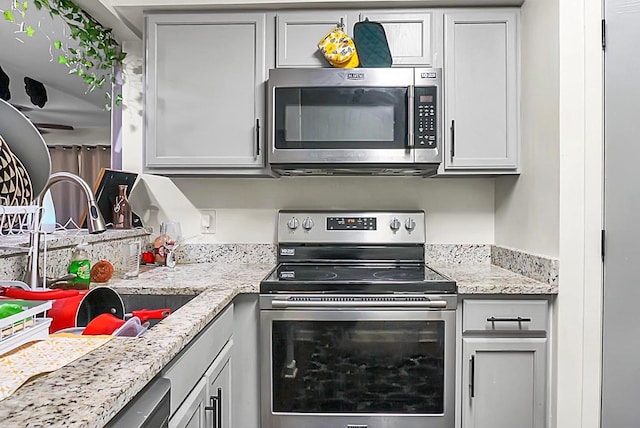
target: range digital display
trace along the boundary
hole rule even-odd
[[[327,217],[327,223],[326,228],[328,231],[335,230],[376,230],[377,226],[376,217]]]

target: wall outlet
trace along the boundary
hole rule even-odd
[[[215,234],[216,215],[216,211],[211,209],[201,210],[201,234]]]

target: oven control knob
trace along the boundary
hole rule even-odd
[[[394,217],[391,221],[390,223],[390,227],[394,232],[399,230],[401,226],[401,223],[399,219]]]
[[[414,230],[416,226],[416,222],[411,218],[408,218],[405,222],[405,229],[408,231],[412,231]]]
[[[291,230],[294,230],[298,228],[299,222],[297,218],[293,217],[289,219],[287,223],[287,227]]]
[[[302,227],[306,230],[310,230],[313,226],[314,224],[312,219],[308,217],[304,219],[302,223]]]

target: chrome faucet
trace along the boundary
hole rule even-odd
[[[90,234],[97,234],[106,231],[106,225],[98,208],[96,202],[93,192],[84,179],[72,173],[63,171],[51,174],[38,199],[38,205],[42,206],[45,194],[50,187],[59,182],[66,181],[77,184],[84,192],[87,200],[87,229]],[[41,209],[34,224],[34,229],[31,233],[30,238],[30,251],[26,270],[23,278],[32,288],[44,286],[43,276],[45,276],[46,272],[40,277],[39,272],[40,242],[40,223],[42,212]]]

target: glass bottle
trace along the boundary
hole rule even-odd
[[[112,217],[113,227],[117,229],[130,229],[132,226],[132,212],[127,196],[128,185],[118,185],[118,193],[112,209],[113,219]]]

